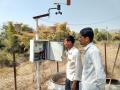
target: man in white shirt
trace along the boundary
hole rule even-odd
[[[83,63],[82,81],[82,90],[105,90],[106,76],[104,70],[104,68],[102,64],[102,61],[99,49],[94,45],[92,41],[93,41],[94,35],[92,28],[86,27],[88,28],[83,28],[80,32],[80,44],[84,46],[85,51]]]
[[[66,72],[66,79],[65,86],[65,90],[80,90],[79,87],[79,83],[81,80],[82,70],[82,66],[80,58],[80,53],[78,49],[74,47],[74,44],[75,40],[73,36],[70,36],[66,37],[64,41],[64,45],[67,50],[66,54],[67,58],[65,59],[67,59]]]

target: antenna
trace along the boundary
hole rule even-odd
[[[57,5],[57,7],[55,8],[50,8],[48,9],[48,13],[50,13],[50,10],[55,9],[58,11],[54,13],[57,15],[58,14],[62,15],[62,12],[59,10],[61,10],[61,6],[60,3],[53,3]]]

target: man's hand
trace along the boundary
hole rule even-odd
[[[73,81],[72,85],[71,86],[71,90],[77,90],[77,81]]]

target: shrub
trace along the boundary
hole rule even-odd
[[[112,37],[110,33],[104,32],[101,32],[97,33],[96,37],[95,37],[97,41],[108,40],[106,39],[111,40],[112,38]]]
[[[117,40],[120,41],[120,36],[115,36],[114,35],[113,40]]]
[[[9,54],[3,51],[1,51],[0,54],[0,67],[9,66],[7,67],[12,66],[12,60],[10,59],[11,57],[7,55]]]

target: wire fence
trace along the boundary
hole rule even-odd
[[[17,90],[36,90],[36,73],[35,73],[36,71],[35,64],[28,61],[24,62],[20,62],[20,63],[18,66],[17,64],[16,71]],[[65,72],[65,67],[66,61],[61,62],[57,63],[56,61],[44,60],[40,65],[40,76],[41,80],[40,82],[41,90],[47,90],[47,87],[46,82],[51,78],[53,74],[57,73],[57,67],[59,70],[59,72]],[[115,58],[117,53],[118,45],[120,44],[116,43],[118,44],[107,44],[106,51],[107,49],[106,53],[108,54],[106,54],[107,62],[107,76],[110,77],[118,79],[120,79],[120,53],[118,53],[117,61],[116,62],[115,69],[113,75],[111,75],[112,73],[112,71],[111,71],[113,67],[115,60]],[[4,68],[0,68],[0,90],[15,90],[14,87],[15,86],[14,79],[14,71],[13,67],[2,67]],[[97,44],[97,46],[100,50],[103,58],[103,63],[105,60],[105,48],[104,44]],[[82,52],[81,54],[83,54]],[[105,66],[105,63],[104,64]]]
[[[17,90],[36,90],[36,75],[35,64],[27,61],[28,62],[22,62],[18,67],[17,65],[16,72],[17,72],[16,75]],[[53,61],[46,60],[42,62],[40,66],[40,76],[41,80],[40,78],[41,81],[40,82],[41,90],[47,90],[47,87],[46,82],[51,78],[53,74],[57,73],[57,62]],[[9,68],[1,68],[0,71],[0,90],[15,90],[14,75],[14,71],[13,67]],[[62,67],[60,66],[64,66],[66,65],[62,62],[59,62],[59,66],[60,67],[59,70],[60,72],[65,70],[64,67]]]

